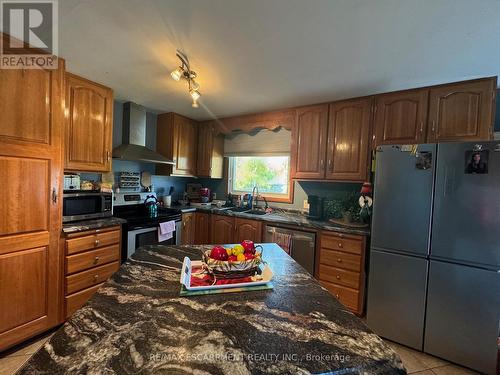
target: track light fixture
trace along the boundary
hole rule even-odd
[[[198,100],[202,94],[199,91],[200,85],[195,81],[196,73],[190,69],[189,61],[186,55],[180,51],[176,49],[176,55],[179,59],[181,63],[176,69],[171,72],[171,77],[176,81],[180,81],[183,77],[188,83],[188,87],[189,93],[192,99],[192,108],[198,108]]]

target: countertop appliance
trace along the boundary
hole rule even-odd
[[[500,319],[500,204],[498,197],[500,182],[500,142],[482,143],[453,143],[410,146],[383,146],[377,148],[367,307],[367,324],[378,334],[389,339],[482,372],[496,373]]]
[[[115,193],[113,205],[114,216],[122,218],[126,220],[126,224],[123,225],[122,236],[122,263],[132,255],[138,247],[146,245],[160,244],[169,245],[181,245],[181,232],[182,216],[179,210],[168,208],[158,207],[156,214],[152,217],[151,212],[145,204],[146,199],[150,200],[152,196],[156,198],[156,193],[151,192],[138,193],[134,192],[126,193]],[[158,241],[158,231],[160,223],[172,220],[176,222],[176,229],[171,239],[161,242]]]
[[[80,176],[77,174],[64,174],[64,179],[63,190],[66,191],[76,190],[80,190]]]
[[[321,197],[313,195],[309,195],[308,197],[309,211],[308,218],[315,220],[322,220],[323,218],[323,213],[324,199]]]
[[[314,275],[315,261],[315,250],[316,234],[312,232],[294,230],[268,224],[265,227],[264,238],[264,242],[274,242],[275,233],[279,233],[291,236],[290,256],[303,267],[312,275]]]
[[[65,191],[63,194],[63,222],[67,222],[100,218],[113,216],[112,207],[112,193],[93,191]]]

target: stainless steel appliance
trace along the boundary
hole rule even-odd
[[[67,222],[99,218],[108,217],[113,215],[112,208],[112,193],[89,191],[72,191],[63,193],[63,222]]]
[[[311,232],[294,230],[272,225],[266,225],[265,228],[264,242],[275,242],[275,233],[279,233],[291,236],[290,255],[293,259],[308,271],[312,275],[314,274],[315,258],[315,250],[316,234]]]
[[[408,146],[382,146],[377,149],[367,308],[367,323],[379,335],[425,352],[486,373],[496,373],[500,319],[500,202],[498,195],[500,184],[500,142],[479,143],[419,144],[416,149]]]
[[[63,187],[64,191],[73,190],[80,190],[80,176],[77,174],[65,174],[64,177],[64,183]]]
[[[181,228],[182,220],[181,212],[177,210],[168,208],[158,208],[157,213],[152,217],[145,204],[146,199],[152,196],[156,197],[155,192],[149,192],[139,193],[132,192],[128,193],[115,193],[114,198],[114,216],[122,218],[128,221],[122,227],[122,263],[135,252],[135,250],[141,246],[158,244],[169,245],[177,245],[181,244]],[[176,229],[171,238],[165,241],[159,242],[158,237],[158,232],[160,223],[169,221],[174,220],[176,224]]]

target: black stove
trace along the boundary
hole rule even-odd
[[[127,220],[127,229],[132,230],[141,227],[145,228],[158,226],[162,222],[174,220],[175,221],[181,221],[181,214],[180,210],[168,208],[159,207],[158,212],[156,217],[151,217],[148,213],[144,204],[140,205],[114,206],[113,216],[114,216]]]

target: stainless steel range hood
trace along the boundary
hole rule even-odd
[[[174,165],[174,161],[169,159],[145,146],[146,142],[146,112],[144,108],[132,102],[128,102],[124,104],[123,113],[123,124],[122,145],[114,148],[112,154],[113,158],[123,160],[154,163],[159,164],[167,164]]]

